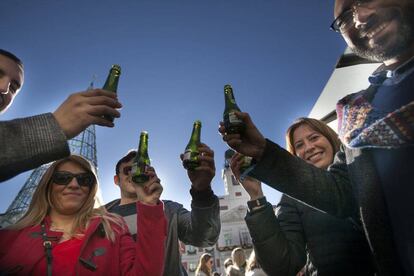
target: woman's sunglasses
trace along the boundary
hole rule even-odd
[[[92,187],[95,181],[95,178],[93,174],[89,172],[77,174],[73,174],[69,172],[63,171],[56,171],[52,176],[52,182],[58,185],[68,185],[74,177],[75,179],[76,177],[77,182],[80,186],[87,187]]]

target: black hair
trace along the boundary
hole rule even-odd
[[[121,164],[127,162],[128,162],[134,158],[136,156],[137,152],[136,150],[129,150],[127,154],[118,161],[116,165],[116,175],[119,175],[119,169]]]
[[[19,65],[23,67],[23,63],[22,62],[17,56],[10,52],[3,49],[0,49],[0,55],[6,56],[7,57],[11,59],[17,63]]]

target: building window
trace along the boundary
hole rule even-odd
[[[241,245],[244,246],[248,245],[249,247],[252,244],[251,239],[251,237],[249,233],[246,229],[242,229],[244,230],[240,230],[240,235]]]
[[[196,248],[194,246],[190,245],[188,245],[187,248],[187,253],[190,254],[196,254]]]
[[[220,209],[221,211],[228,210],[228,206],[220,206]]]
[[[235,179],[234,175],[231,175],[231,178],[233,186],[235,186],[239,185],[238,181]]]
[[[242,196],[242,193],[241,192],[237,192],[234,194],[238,197]]]
[[[224,234],[225,247],[226,246],[231,246],[232,244],[232,235],[231,233],[228,233]]]
[[[230,166],[230,159],[225,159],[224,167],[227,168],[231,167]]]

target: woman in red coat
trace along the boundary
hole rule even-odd
[[[166,235],[166,222],[161,201],[154,206],[137,203],[137,230],[137,241],[134,242],[123,220],[119,216],[109,213],[103,208],[94,208],[96,193],[98,189],[97,177],[90,163],[80,156],[72,155],[67,158],[57,161],[51,165],[42,178],[34,194],[28,210],[24,217],[14,225],[0,232],[0,274],[31,275],[161,275],[163,271],[164,243]],[[137,186],[136,190],[144,188]]]

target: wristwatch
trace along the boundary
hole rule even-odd
[[[251,200],[247,202],[248,208],[250,212],[255,210],[260,209],[266,205],[267,201],[265,196],[264,196],[254,200]]]

